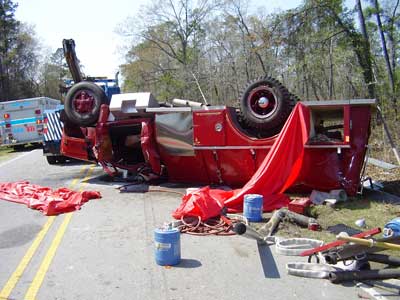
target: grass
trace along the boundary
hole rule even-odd
[[[398,205],[389,204],[379,201],[368,200],[361,197],[354,197],[345,202],[339,203],[334,207],[331,207],[326,205],[314,206],[309,209],[309,215],[316,218],[321,227],[322,230],[318,231],[311,231],[306,228],[302,228],[287,221],[281,222],[276,233],[277,236],[288,237],[304,237],[322,240],[325,242],[336,240],[336,235],[328,231],[328,227],[342,224],[362,231],[377,227],[383,228],[385,224],[394,218],[400,215],[400,206]],[[366,222],[366,228],[357,228],[355,221],[362,218],[364,218]]]
[[[14,151],[15,150],[11,147],[0,147],[0,161],[1,161],[7,158],[10,154],[10,153]]]

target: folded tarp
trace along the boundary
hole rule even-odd
[[[60,188],[54,191],[48,187],[44,187],[24,181],[19,182],[9,183],[0,183],[0,200],[4,200],[12,202],[24,204],[33,209],[39,210],[44,214],[50,216],[79,210],[81,206],[89,200],[101,198],[101,194],[96,191],[88,191],[78,192],[65,188]]]
[[[289,199],[284,193],[295,181],[299,176],[304,157],[304,147],[308,140],[310,128],[310,114],[309,110],[305,105],[298,103],[294,109],[264,160],[256,172],[243,188],[231,191],[227,191],[214,189],[205,189],[200,192],[195,191],[184,196],[181,205],[174,211],[173,216],[178,219],[183,216],[194,215],[196,211],[193,207],[202,207],[200,218],[216,216],[216,206],[223,206],[227,207],[229,212],[239,212],[243,210],[243,197],[247,194],[259,194],[263,195],[264,199],[263,207],[264,211],[271,211],[288,205]],[[209,211],[205,210],[208,206],[213,208]]]

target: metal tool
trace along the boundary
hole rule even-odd
[[[336,237],[340,240],[366,246],[371,247],[375,247],[387,249],[396,250],[400,250],[400,245],[390,243],[386,242],[382,242],[376,241],[372,239],[365,239],[353,237],[348,236],[346,233],[341,233]]]

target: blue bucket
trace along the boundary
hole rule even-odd
[[[179,264],[181,259],[180,240],[180,232],[177,228],[167,229],[163,229],[159,228],[154,230],[155,250],[155,259],[157,264],[163,266],[169,265],[170,266]]]
[[[262,220],[263,206],[263,197],[262,195],[254,194],[248,194],[244,196],[243,216],[244,215],[249,221],[254,222],[258,222]]]

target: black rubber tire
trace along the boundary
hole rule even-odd
[[[46,157],[48,164],[53,165],[55,165],[57,162],[57,157],[55,156],[46,156]]]
[[[65,113],[67,117],[70,122],[81,127],[85,127],[93,125],[97,122],[100,112],[100,108],[102,104],[108,104],[109,101],[105,93],[102,88],[95,84],[91,82],[84,81],[76,84],[71,87],[66,96],[64,106]],[[81,92],[85,92],[89,95],[94,98],[94,104],[92,109],[88,112],[82,113],[77,111],[74,106],[74,100]]]
[[[14,151],[19,152],[19,151],[23,151],[25,148],[25,144],[20,144],[18,145],[14,145],[13,147]]]
[[[261,78],[254,81],[250,82],[244,90],[240,99],[240,119],[244,126],[254,131],[258,136],[267,137],[272,136],[280,132],[296,103],[296,97],[289,93],[289,91],[276,79],[269,77]],[[250,105],[251,99],[249,98],[254,91],[263,89],[265,86],[265,89],[273,99],[274,103],[273,109],[264,115],[263,112],[257,113]]]
[[[66,160],[66,157],[64,156],[57,156],[57,162],[60,164],[65,164]]]

